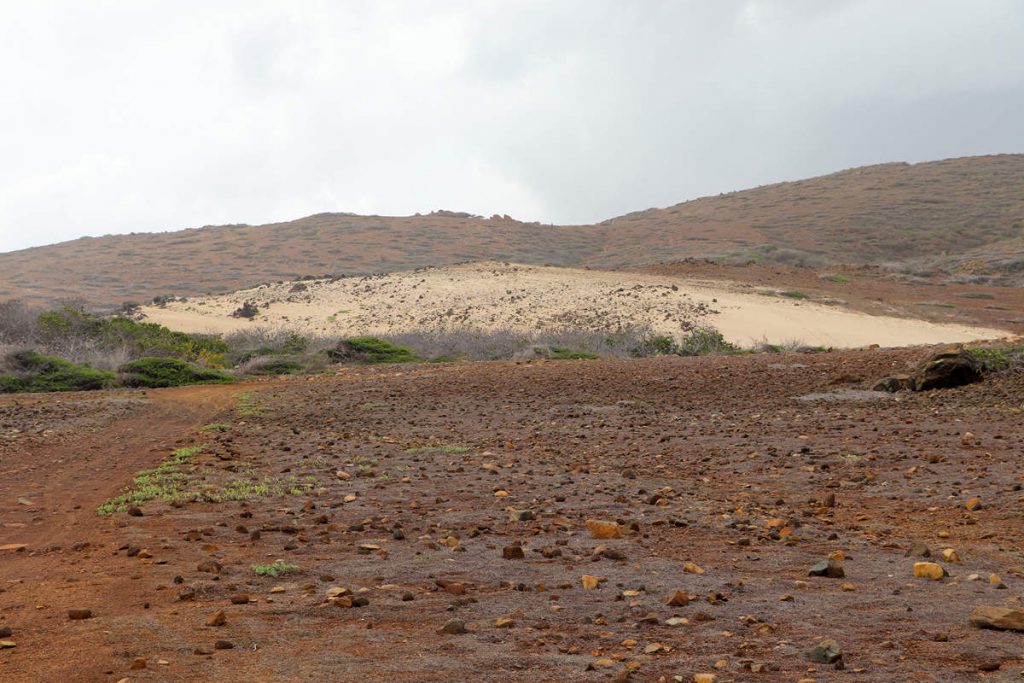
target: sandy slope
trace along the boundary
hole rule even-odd
[[[700,281],[630,273],[514,265],[487,262],[401,272],[387,275],[267,285],[230,294],[167,304],[165,308],[147,307],[142,310],[149,320],[180,330],[196,332],[226,332],[256,324],[283,325],[324,333],[342,335],[382,334],[420,329],[437,330],[464,328],[532,330],[565,328],[610,329],[632,326],[648,326],[657,333],[680,336],[697,324],[716,326],[731,342],[746,345],[761,341],[779,343],[798,341],[808,344],[845,348],[876,344],[887,346],[961,342],[1010,336],[1006,331],[863,314],[832,305],[767,296],[748,286],[718,281]],[[230,316],[247,299],[261,307],[255,323]]]

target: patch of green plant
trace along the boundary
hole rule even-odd
[[[824,274],[820,276],[821,279],[837,283],[845,283],[849,282],[849,277],[839,274]]]
[[[205,449],[205,445],[197,445],[172,451],[172,457],[155,468],[141,471],[133,478],[133,487],[116,497],[104,503],[97,508],[97,513],[102,516],[108,516],[117,512],[122,512],[131,506],[139,506],[147,501],[159,498],[167,502],[178,502],[196,497],[196,492],[188,488],[188,476],[179,468]]]
[[[699,327],[681,340],[677,347],[677,354],[685,356],[694,356],[727,353],[739,353],[739,348],[727,341],[720,331],[711,327]]]
[[[386,408],[391,406],[391,404],[383,402],[366,402],[359,405],[360,408],[367,409],[375,409]]]
[[[201,429],[201,431],[206,432],[216,431],[220,432],[227,431],[230,427],[229,425],[221,423],[213,423],[205,425]]]
[[[125,386],[134,387],[157,388],[216,383],[222,384],[234,382],[234,378],[218,370],[199,367],[178,359],[162,357],[145,357],[122,365],[118,370],[122,382]]]
[[[127,317],[100,318],[74,306],[66,306],[41,314],[37,319],[40,341],[45,346],[59,348],[66,339],[88,339],[100,348],[109,350],[126,349],[134,356],[163,356],[179,358],[211,367],[227,367],[229,363],[227,359],[228,345],[220,337],[188,334],[171,330],[159,324],[139,322]]]
[[[203,498],[208,501],[217,503],[229,501],[244,501],[266,497],[271,495],[275,492],[274,488],[275,482],[269,477],[259,481],[252,479],[231,479],[218,489],[203,492]]]
[[[114,386],[116,378],[112,372],[92,368],[86,365],[72,363],[64,359],[44,355],[34,351],[22,351],[9,355],[8,360],[15,370],[14,374],[0,376],[0,392],[8,393],[25,392],[56,392],[97,390]]]
[[[675,341],[672,337],[663,335],[658,335],[645,338],[641,343],[631,350],[631,355],[635,357],[646,357],[664,355],[672,355],[677,353],[677,347]]]
[[[251,417],[260,415],[264,413],[265,409],[261,406],[257,404],[255,394],[251,392],[245,392],[235,395],[235,411],[237,415],[244,417]]]
[[[254,573],[260,576],[267,576],[276,578],[286,573],[300,570],[299,566],[295,564],[287,563],[281,560],[278,560],[270,564],[254,564],[250,566]]]
[[[436,453],[457,454],[461,454],[469,452],[473,449],[469,447],[460,445],[443,445],[439,446],[435,446],[419,447],[406,449],[406,453]]]
[[[304,370],[304,365],[296,359],[288,357],[275,357],[266,359],[252,367],[246,370],[246,374],[255,375],[277,375],[294,374]]]
[[[551,359],[562,360],[579,360],[577,359],[590,360],[599,359],[599,356],[591,353],[580,351],[576,351],[568,348],[556,346],[550,346]]]
[[[374,364],[401,363],[417,362],[421,360],[409,348],[395,345],[387,341],[374,337],[357,337],[342,340],[335,349],[329,350],[328,354],[332,361],[339,362],[360,362]]]
[[[801,291],[795,290],[784,290],[777,293],[779,297],[780,296],[793,299],[802,300],[806,300],[811,299],[809,295]]]
[[[1024,345],[1020,346],[1002,347],[968,347],[963,350],[972,357],[985,371],[1000,371],[1024,367]]]

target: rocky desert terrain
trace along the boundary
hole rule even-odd
[[[548,361],[342,368],[329,375],[179,389],[0,398],[0,679],[7,681],[818,681],[1009,681],[1023,670],[1021,633],[977,628],[970,621],[977,608],[1019,607],[1024,591],[1021,446],[1024,439],[1022,374],[998,374],[966,387],[897,395],[869,391],[875,379],[910,367],[924,350],[863,350],[829,353],[590,361]]]

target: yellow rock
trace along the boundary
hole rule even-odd
[[[621,529],[618,523],[600,520],[588,519],[586,523],[587,528],[592,538],[597,539],[614,539],[622,537]]]
[[[590,575],[581,575],[581,584],[585,590],[591,590],[597,588],[600,582],[599,577],[594,576]]]
[[[959,563],[961,559],[955,549],[951,548],[946,548],[941,551],[942,559],[948,562],[955,563]]]
[[[693,683],[715,683],[716,678],[714,674],[708,673],[699,673],[693,675]]]
[[[683,571],[687,573],[698,574],[704,574],[705,570],[695,563],[693,562],[686,562],[683,567]]]
[[[989,584],[999,589],[1004,589],[1007,587],[997,574],[991,574],[989,578]]]
[[[919,578],[925,578],[933,580],[941,580],[945,575],[945,571],[939,564],[928,562],[918,562],[914,564],[913,575]]]
[[[966,502],[964,506],[966,510],[970,511],[974,511],[978,510],[982,508],[982,504],[980,499],[976,497],[970,499]]]

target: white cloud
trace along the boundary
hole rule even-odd
[[[443,208],[561,223],[589,222],[653,205],[861,164],[1024,150],[1024,5],[1014,0],[833,0],[725,0],[715,1],[518,0],[402,2],[221,0],[162,3],[121,0],[68,2],[0,3],[0,244],[0,251],[94,234],[241,222],[262,223],[325,211],[406,214]]]

